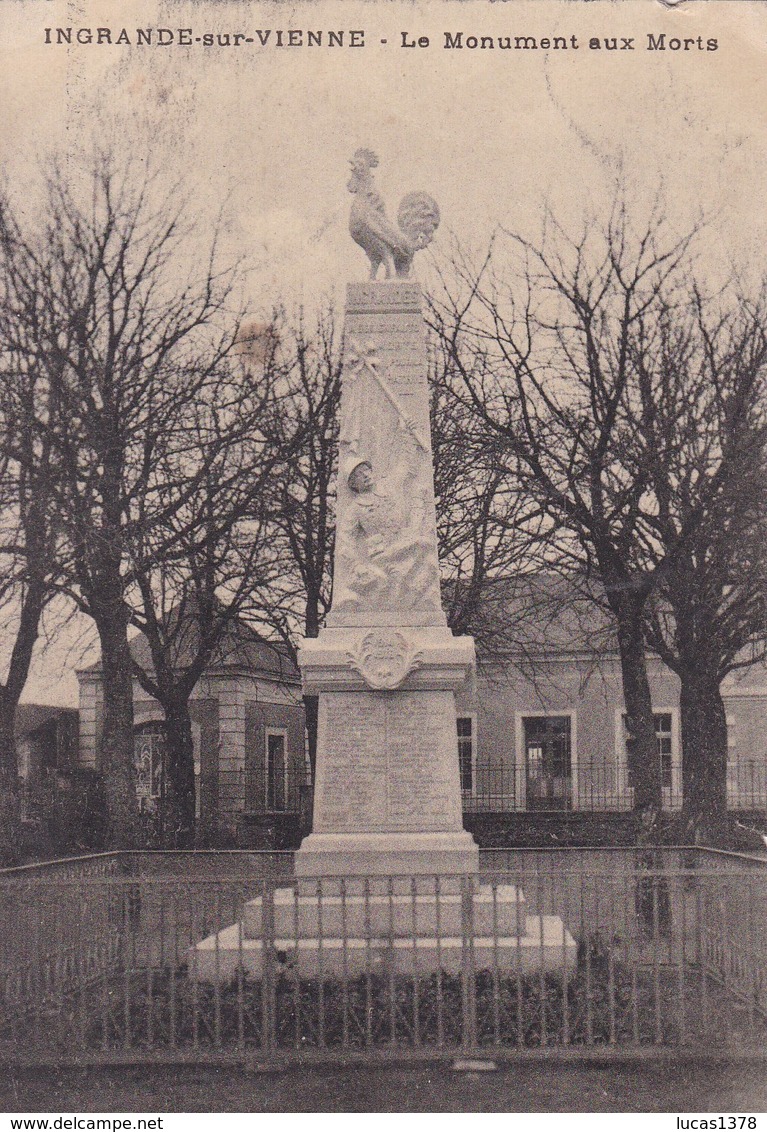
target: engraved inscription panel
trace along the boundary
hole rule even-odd
[[[454,698],[451,692],[384,692],[380,693],[325,693],[321,699],[317,790],[314,827],[316,832],[426,832],[462,829]]]
[[[388,282],[347,283],[347,308],[352,311],[387,311],[394,310],[415,311],[420,317],[421,311],[421,292],[419,284],[415,282]]]
[[[387,773],[385,745],[380,740],[386,729],[386,705],[383,699],[374,695],[331,694],[321,696],[320,704],[317,788],[314,809],[314,828],[318,831],[341,831],[364,828],[366,822],[387,811]]]
[[[392,829],[424,829],[453,828],[457,820],[460,829],[460,803],[458,792],[457,746],[454,699],[452,693],[413,693],[402,695],[391,707],[387,720],[387,737],[390,775],[388,820]]]

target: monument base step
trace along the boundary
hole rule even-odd
[[[313,894],[314,889],[305,883],[308,879],[340,877],[346,878],[347,892],[352,892],[356,878],[384,877],[395,886],[395,892],[410,893],[413,878],[424,877],[434,892],[436,875],[440,875],[440,890],[445,892],[450,885],[455,892],[460,890],[460,874],[475,875],[479,872],[479,849],[472,836],[463,829],[454,831],[417,832],[333,833],[314,832],[305,838],[295,856],[294,866],[300,891]],[[363,893],[365,881],[359,880],[356,884],[358,892]]]
[[[296,979],[311,978],[356,977],[367,973],[374,974],[428,975],[440,971],[450,974],[460,974],[464,968],[464,942],[461,936],[424,936],[416,938],[329,938],[317,939],[274,938],[274,965],[277,972]],[[558,916],[527,916],[527,933],[517,936],[497,937],[476,935],[472,941],[473,971],[496,970],[504,974],[563,973],[576,967],[577,945]],[[190,975],[197,980],[216,983],[232,980],[240,969],[247,978],[262,979],[264,946],[263,940],[246,938],[238,922],[205,939],[189,950]]]
[[[433,890],[419,893],[416,882],[408,894],[383,891],[380,880],[368,894],[346,894],[346,881],[339,892],[340,882],[325,881],[317,895],[308,895],[290,888],[277,889],[273,895],[274,936],[304,940],[318,937],[357,938],[376,937],[413,939],[425,936],[459,936],[463,934],[464,903],[462,894],[440,888],[438,894]],[[524,936],[526,932],[525,898],[521,890],[512,885],[467,885],[467,893],[472,899],[472,923],[474,934],[480,936]],[[246,939],[260,939],[263,934],[263,899],[259,897],[247,903],[244,910],[243,932]]]

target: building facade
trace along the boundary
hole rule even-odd
[[[531,672],[529,662],[482,668],[475,685],[458,698],[458,739],[465,812],[578,811],[626,812],[633,808],[632,770],[627,752],[625,718],[620,668],[617,656],[604,654],[596,664],[591,656],[562,653],[557,657],[540,658]],[[731,810],[751,812],[767,811],[767,670],[761,665],[745,670],[723,684],[728,731],[728,803]],[[679,680],[655,657],[649,657],[648,664],[665,810],[676,811],[682,805],[682,784]]]
[[[193,692],[190,703],[194,749],[197,817],[202,840],[214,844],[248,844],[248,827],[269,815],[294,816],[296,820],[307,805],[308,777],[303,706],[299,674],[284,651],[241,626],[224,643]],[[161,706],[134,680],[134,754],[139,808],[149,818],[161,815],[164,787],[165,725]],[[79,766],[98,769],[98,753],[103,715],[103,690],[99,663],[78,672],[80,717]],[[149,661],[145,639],[138,637],[130,645],[142,665]]]

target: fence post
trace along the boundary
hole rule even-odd
[[[265,880],[262,890],[262,1025],[261,1046],[263,1054],[268,1055],[274,1051],[276,1043],[275,1038],[276,1020],[275,943],[274,886],[269,880]]]
[[[467,1054],[477,1049],[476,987],[474,944],[475,933],[474,928],[474,878],[469,875],[462,875],[460,879],[461,887],[462,960],[461,990],[462,994],[462,1031],[463,1047]]]

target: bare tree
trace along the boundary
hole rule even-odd
[[[18,777],[15,724],[18,703],[27,680],[43,610],[55,593],[57,576],[56,523],[52,497],[52,479],[55,474],[48,441],[36,437],[33,423],[46,398],[35,361],[20,346],[15,318],[15,277],[18,234],[5,202],[0,207],[0,330],[3,397],[0,406],[0,563],[0,606],[9,634],[13,633],[4,681],[0,685],[0,859],[13,861],[18,851]]]
[[[681,680],[683,811],[687,837],[719,843],[727,842],[727,725],[720,684],[729,673],[764,659],[767,636],[765,601],[767,590],[767,299],[764,292],[752,298],[729,286],[708,301],[693,287],[686,304],[679,303],[637,329],[634,356],[638,381],[636,428],[655,508],[648,515],[648,557],[666,561],[657,592],[648,605],[648,641]]]
[[[461,286],[449,281],[434,308],[435,326],[454,359],[464,400],[486,431],[489,456],[521,493],[531,495],[573,539],[559,544],[579,580],[594,580],[593,598],[610,610],[617,631],[637,809],[656,811],[661,803],[661,786],[646,660],[647,639],[681,677],[686,806],[709,837],[720,837],[725,806],[726,731],[718,686],[725,673],[741,662],[760,625],[764,532],[756,519],[764,496],[763,372],[763,301],[750,308],[735,305],[714,327],[708,325],[692,274],[691,235],[672,239],[657,211],[637,235],[620,205],[604,229],[591,226],[572,241],[550,216],[540,245],[510,235],[511,263],[503,260],[496,245],[476,270],[458,255],[453,267]]]
[[[136,545],[130,599],[133,624],[141,630],[150,646],[151,666],[143,666],[134,658],[133,671],[143,688],[162,705],[166,721],[165,795],[162,808],[163,843],[188,848],[195,839],[195,772],[189,698],[213,658],[237,640],[239,618],[267,607],[283,573],[273,534],[280,482],[293,457],[291,451],[272,445],[262,430],[263,422],[281,409],[274,405],[274,370],[270,356],[254,367],[222,363],[207,385],[204,403],[196,400],[180,406],[177,427],[185,432],[185,447],[165,449],[159,437],[155,461],[166,504],[163,524],[149,523]],[[242,334],[237,351],[242,355]]]
[[[100,640],[104,702],[99,762],[105,778],[111,844],[130,846],[139,838],[133,778],[132,666],[127,633],[131,612],[126,596],[135,576],[136,551],[180,509],[179,494],[168,494],[157,451],[183,453],[188,444],[181,408],[191,402],[206,402],[209,385],[237,339],[238,314],[231,310],[234,275],[216,266],[215,239],[204,254],[191,245],[192,231],[178,193],[163,194],[157,181],[139,167],[123,167],[104,156],[86,170],[54,171],[49,176],[44,216],[26,226],[17,225],[14,241],[13,312],[19,346],[34,362],[46,391],[46,409],[35,416],[35,437],[49,447],[54,468],[55,505],[65,540],[68,592],[94,620]],[[157,558],[166,555],[177,533],[171,526],[167,543],[159,533],[154,543]],[[193,494],[200,471],[191,474],[185,490]]]
[[[446,351],[444,339],[434,338],[430,409],[439,556],[442,580],[443,601],[451,629],[458,634],[470,634],[477,640],[482,665],[491,668],[511,662],[525,668],[527,622],[532,615],[544,620],[542,605],[552,606],[551,592],[545,598],[541,587],[531,588],[528,582],[554,570],[558,556],[552,551],[558,531],[536,499],[519,491],[504,467],[496,462],[486,429],[471,406],[463,401],[450,351]],[[515,616],[513,592],[519,586],[525,591],[524,609],[518,602]],[[564,596],[560,587],[552,603],[559,610]]]
[[[279,499],[274,521],[275,543],[282,563],[281,584],[271,592],[271,603],[262,609],[262,618],[276,630],[296,660],[299,637],[316,637],[331,603],[334,532],[334,480],[336,471],[342,355],[334,310],[327,306],[309,327],[303,312],[291,318],[282,309],[269,329],[274,344],[274,364],[279,373],[273,410],[261,424],[274,450],[292,454],[281,470]],[[305,705],[310,761],[313,775],[316,760],[317,696],[305,696]]]
[[[453,359],[465,400],[486,431],[489,458],[518,490],[539,502],[554,526],[571,532],[569,549],[579,576],[597,575],[616,625],[637,808],[657,813],[661,803],[661,781],[647,668],[644,613],[658,567],[644,556],[645,531],[642,506],[647,480],[646,469],[637,468],[628,413],[635,378],[631,350],[637,320],[648,315],[682,275],[690,239],[661,243],[659,217],[654,217],[645,232],[633,239],[625,212],[618,209],[602,234],[587,229],[574,241],[550,218],[540,247],[510,235],[511,263],[499,253],[506,237],[501,233],[478,269],[457,254],[434,307],[434,326]]]

